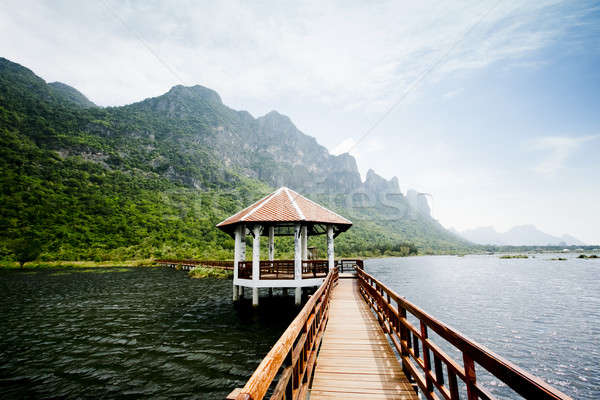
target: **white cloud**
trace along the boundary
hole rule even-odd
[[[543,160],[536,165],[533,169],[540,174],[548,175],[552,175],[566,166],[566,163],[570,156],[576,152],[584,143],[600,138],[600,135],[592,135],[588,136],[575,137],[561,136],[552,136],[539,138],[533,141],[532,149],[545,152],[545,156]]]

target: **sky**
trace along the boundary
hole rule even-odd
[[[356,157],[362,176],[371,168],[387,179],[397,175],[403,192],[410,188],[432,194],[433,216],[445,226],[460,230],[489,225],[502,232],[515,225],[532,224],[552,235],[570,234],[587,243],[600,243],[600,4],[588,1],[382,1],[358,2],[216,1],[53,1],[3,0],[0,4],[0,55],[29,68],[47,81],[60,81],[75,87],[100,106],[121,105],[160,95],[176,84],[200,84],[216,90],[228,106],[260,116],[274,109],[289,116],[299,129],[315,138],[333,153],[349,152]]]

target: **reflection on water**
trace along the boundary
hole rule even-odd
[[[568,261],[551,261],[559,255],[538,255],[532,259],[500,259],[496,256],[468,256],[464,257],[442,256],[377,259],[366,262],[366,269],[387,285],[434,316],[526,370],[542,378],[574,399],[600,399],[600,260],[582,260],[560,254]],[[494,394],[502,398],[516,398],[497,380],[482,374],[481,378]]]
[[[291,298],[274,297],[272,301],[262,301],[260,313],[253,313],[250,306],[235,309],[231,303],[231,280],[190,280],[184,272],[159,268],[107,268],[84,271],[78,269],[36,271],[0,271],[0,392],[3,398],[174,398],[223,399],[234,387],[241,387],[295,315],[296,311]]]

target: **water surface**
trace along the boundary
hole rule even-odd
[[[185,272],[164,268],[103,268],[26,271],[0,271],[0,397],[10,399],[33,398],[98,398],[102,399],[173,398],[222,399],[234,388],[242,386],[297,312],[291,297],[262,298],[259,313],[250,312],[250,306],[235,309],[231,300],[231,280],[191,280]],[[600,260],[586,260],[550,261],[551,255],[537,255],[535,259],[500,259],[496,256],[443,256],[375,259],[366,261],[366,269],[398,292],[431,314],[523,368],[539,376],[574,398],[589,400],[600,398]],[[502,398],[517,398],[493,378],[480,375],[492,392]]]
[[[223,399],[233,388],[242,386],[294,316],[296,309],[289,301],[266,302],[258,314],[234,308],[231,299],[231,281],[211,279],[198,280],[188,278],[186,272],[163,268],[108,268],[87,270],[73,269],[32,272],[14,271],[0,271],[0,397],[9,399],[26,398],[178,398]]]

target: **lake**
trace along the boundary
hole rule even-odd
[[[260,312],[254,313],[248,303],[234,308],[231,299],[231,280],[190,280],[185,272],[164,268],[109,268],[75,269],[24,271],[0,271],[0,392],[2,398],[178,398],[223,399],[234,387],[241,387],[296,313],[292,298],[261,299]],[[366,269],[401,294],[433,315],[521,367],[539,376],[574,398],[591,400],[600,397],[600,260],[581,260],[568,256],[568,261],[550,261],[555,255],[538,255],[533,259],[500,259],[496,256],[444,256],[374,259],[366,261]],[[513,398],[500,383],[482,375],[494,394]]]

